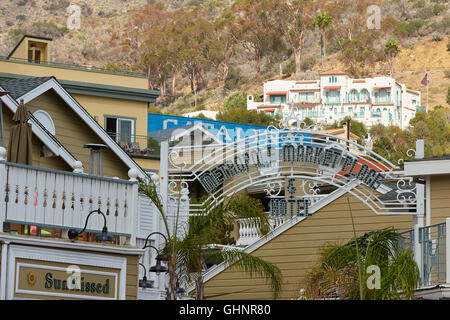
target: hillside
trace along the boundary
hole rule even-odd
[[[338,68],[349,72],[350,76],[366,76],[372,74],[388,74],[390,69],[388,62],[383,53],[383,46],[389,38],[399,39],[401,51],[395,59],[394,72],[396,79],[413,89],[422,91],[422,106],[426,105],[425,87],[420,84],[426,70],[430,72],[429,104],[430,108],[436,105],[449,106],[446,101],[447,89],[450,85],[450,53],[449,49],[450,12],[446,1],[432,0],[407,0],[381,1],[382,28],[380,32],[369,33],[363,30],[366,17],[354,14],[370,2],[364,1],[348,0],[330,1],[311,1],[315,12],[328,9],[334,21],[326,33],[327,45],[327,68]],[[141,27],[131,17],[147,4],[153,5],[156,1],[142,0],[112,0],[104,1],[82,0],[9,0],[0,3],[0,56],[7,55],[24,33],[53,38],[52,57],[54,62],[94,66],[116,71],[122,70],[146,72],[139,60],[142,50],[129,46],[133,40],[140,46],[145,39],[136,38],[133,32]],[[204,58],[197,74],[197,88],[194,95],[193,82],[182,69],[169,71],[166,75],[156,72],[151,77],[156,88],[163,86],[167,95],[163,97],[157,107],[167,112],[180,113],[203,109],[219,110],[224,99],[231,93],[238,90],[258,95],[262,92],[262,84],[269,79],[278,78],[304,79],[317,78],[320,67],[320,34],[317,29],[309,28],[309,21],[304,35],[301,65],[301,72],[295,74],[295,63],[292,50],[282,29],[276,31],[266,51],[256,63],[246,46],[251,39],[242,34],[228,62],[226,80],[222,82],[216,79],[217,68]],[[203,0],[171,0],[163,2],[167,5],[167,18],[181,10],[181,16],[192,14],[189,22],[203,18],[210,21],[215,20],[226,10],[233,10],[233,5],[249,3],[244,0],[207,1]],[[67,29],[68,8],[72,3],[81,7],[81,28],[72,30]],[[356,50],[345,57],[348,39],[357,44]],[[269,24],[276,28],[280,25],[280,13],[275,14]],[[156,23],[165,24],[163,17],[166,11],[161,11],[161,15],[155,14]],[[182,59],[179,47],[170,59]],[[275,7],[267,11],[269,15],[278,10],[276,1]],[[143,23],[152,23],[150,12]],[[358,55],[358,64],[353,64],[352,55]],[[369,51],[362,58],[358,54],[363,50]],[[202,4],[206,4],[204,11],[196,11]],[[243,11],[237,11],[238,15],[244,15]],[[257,20],[251,22],[257,27]]]

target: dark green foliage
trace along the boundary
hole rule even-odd
[[[411,36],[415,34],[420,28],[426,24],[426,20],[416,19],[414,20],[402,22],[399,24],[399,28],[403,30],[407,33],[408,36]]]
[[[412,299],[414,292],[419,282],[419,270],[415,262],[412,252],[399,246],[400,235],[393,227],[369,232],[344,244],[328,244],[322,248],[319,261],[307,276],[307,297],[319,299],[334,297],[341,299],[387,300]],[[380,288],[369,289],[367,282],[372,273],[365,272],[369,266],[377,266],[380,271]],[[361,275],[357,270],[362,270]]]
[[[366,138],[367,140],[368,135],[368,131],[364,123],[351,119],[351,117],[347,116],[346,117],[339,122],[339,123],[335,121],[333,124],[325,126],[325,129],[331,129],[342,128],[347,121],[350,121],[350,131],[360,137],[360,141],[359,139],[358,142],[359,144],[364,145],[365,141]]]
[[[238,91],[228,96],[224,101],[224,110],[228,110],[236,108],[242,109],[246,109],[247,99],[247,93],[242,91]]]
[[[50,37],[52,38],[56,38],[60,37],[69,32],[69,31],[66,26],[60,27],[54,23],[50,22],[35,22],[32,26],[30,32],[33,34]]]
[[[259,112],[251,110],[247,110],[242,108],[233,108],[235,109],[226,110],[217,114],[216,120],[236,123],[243,124],[266,126],[277,123],[281,119],[278,115],[274,117],[263,112]]]
[[[373,141],[373,151],[383,156],[388,160],[395,164],[401,159],[408,159],[406,153],[408,149],[415,149],[415,141],[421,139],[425,139],[425,156],[436,156],[450,153],[450,110],[441,107],[437,107],[427,113],[420,111],[416,112],[416,116],[410,122],[411,127],[402,131],[399,127],[386,127],[380,124],[372,127],[369,131]]]

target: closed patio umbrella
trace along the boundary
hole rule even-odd
[[[13,117],[13,121],[18,122],[11,127],[9,143],[7,153],[7,160],[10,162],[19,163],[28,165],[32,165],[32,129],[31,124],[26,122],[31,118],[28,110],[24,104],[22,99]]]

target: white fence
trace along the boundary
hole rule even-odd
[[[105,214],[108,231],[113,234],[131,237],[134,233],[134,226],[133,222],[137,214],[137,181],[133,178],[126,180],[92,176],[86,174],[47,169],[0,161],[0,219],[6,222],[59,228],[63,229],[76,228],[83,228],[86,222],[87,215],[93,210],[99,209]],[[90,217],[86,231],[101,231],[104,223],[103,217],[97,214]]]

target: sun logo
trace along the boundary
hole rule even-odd
[[[34,273],[35,272],[30,271],[27,276],[27,281],[30,286],[33,286],[34,285],[36,281],[36,277]]]

